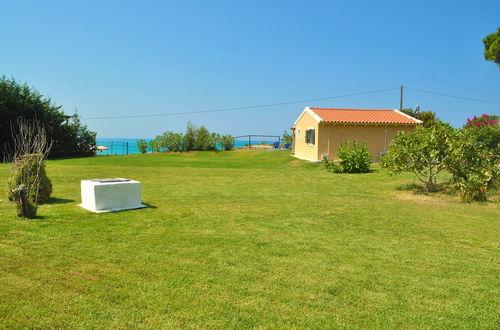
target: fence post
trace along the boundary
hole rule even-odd
[[[130,154],[128,152],[129,148],[128,150],[129,146],[129,142],[126,142],[126,155]]]
[[[249,140],[249,141],[248,145],[250,149],[251,147],[251,135],[248,136]]]

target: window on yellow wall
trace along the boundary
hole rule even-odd
[[[309,145],[314,145],[315,143],[315,130],[313,129],[308,129],[307,131],[306,129],[305,138],[306,139],[305,142]]]

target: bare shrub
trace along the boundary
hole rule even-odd
[[[5,153],[9,156],[6,160],[13,163],[8,183],[8,189],[9,199],[16,203],[17,211],[17,215],[21,217],[34,218],[36,215],[37,209],[40,199],[40,192],[42,191],[44,195],[48,192],[50,197],[51,186],[49,181],[50,188],[47,187],[47,181],[41,178],[45,175],[44,161],[47,157],[52,145],[47,139],[46,131],[37,120],[31,121],[20,119],[17,124],[17,130],[11,129],[13,141],[13,147]],[[47,201],[48,197],[43,195],[42,201]],[[44,187],[40,189],[42,181],[44,182]]]

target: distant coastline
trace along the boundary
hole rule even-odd
[[[96,146],[105,146],[109,150],[98,151],[96,155],[118,155],[137,154],[141,153],[137,147],[137,141],[141,139],[141,138],[133,139],[127,138],[96,138]],[[268,145],[272,145],[275,141],[265,140],[261,141],[257,140],[255,141],[251,141],[251,146],[258,146],[263,143]],[[248,140],[236,140],[234,148],[240,148],[248,146]],[[152,140],[151,138],[142,138],[148,142]]]

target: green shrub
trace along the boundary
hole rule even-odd
[[[148,149],[149,144],[148,143],[148,142],[142,139],[141,139],[137,141],[137,146],[140,152],[142,153],[146,153]]]
[[[165,148],[169,151],[173,151],[174,152],[183,150],[183,135],[179,133],[175,133],[170,131],[166,131],[161,137],[162,145]]]
[[[234,138],[230,135],[225,135],[221,137],[221,141],[222,147],[224,150],[229,151],[233,149],[235,142]]]
[[[326,159],[328,158],[323,158],[322,163],[328,171],[332,172],[333,173],[343,173],[342,168],[338,162],[336,162]]]
[[[187,151],[191,151],[194,150],[195,146],[196,133],[197,129],[195,125],[190,122],[187,125],[186,131],[183,137],[183,150]]]
[[[221,137],[219,134],[215,133],[210,133],[209,143],[207,144],[206,151],[213,151],[217,150],[217,147],[221,139]]]
[[[152,151],[155,152],[160,152],[161,148],[161,143],[160,138],[158,135],[157,137],[149,142],[149,146]]]
[[[494,127],[499,127],[500,121],[500,116],[496,115],[492,115],[484,114],[480,117],[475,116],[471,119],[467,117],[467,122],[464,126],[464,128],[473,128]]]
[[[342,144],[338,148],[338,156],[341,160],[337,162],[331,161],[326,158],[322,160],[323,165],[330,171],[334,173],[365,173],[370,171],[370,167],[371,161],[370,156],[368,152],[368,148],[366,143],[359,145],[357,141],[353,141],[352,148],[347,142]]]
[[[34,184],[37,174],[37,168],[36,163],[38,163],[43,155],[35,154],[27,154],[29,155],[24,155],[14,161],[13,168],[12,170],[14,175],[10,180],[9,185],[8,199],[13,202],[15,198],[13,190],[19,187],[23,184],[23,176],[31,178],[30,182],[25,183],[32,189],[26,192],[31,203],[43,204],[49,202],[52,191],[52,184],[46,173],[45,166],[43,161],[38,174],[39,180],[39,184],[37,201],[35,201],[36,195],[36,185]],[[27,171],[31,171],[28,175]]]
[[[338,156],[340,159],[339,165],[340,165],[342,172],[349,173],[365,173],[370,171],[370,165],[371,163],[370,156],[368,152],[367,142],[361,145],[355,140],[351,147],[347,142],[342,144],[338,148]]]
[[[494,180],[498,177],[499,167],[498,156],[483,143],[482,138],[483,136],[477,133],[478,130],[462,129],[457,132],[452,142],[452,149],[449,157],[447,161],[447,169],[452,176],[450,181],[459,194],[463,201],[483,201],[487,200],[487,194],[489,187],[493,185]]]

